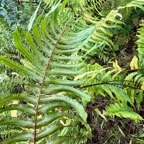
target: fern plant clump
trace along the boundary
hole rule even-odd
[[[0,130],[1,142],[5,144],[17,143],[52,144],[87,144],[92,137],[99,137],[92,133],[97,127],[93,127],[93,123],[103,126],[110,118],[114,121],[117,118],[132,120],[136,123],[143,121],[143,115],[141,115],[141,105],[143,101],[144,80],[142,68],[143,59],[143,48],[142,44],[143,24],[139,30],[137,43],[139,60],[136,55],[131,60],[129,69],[121,67],[116,59],[108,57],[108,52],[113,52],[113,55],[119,49],[113,40],[117,40],[115,34],[120,30],[122,30],[125,23],[123,20],[123,11],[135,8],[144,11],[144,0],[133,0],[123,5],[114,4],[116,8],[105,12],[102,5],[107,3],[105,0],[93,0],[87,1],[83,0],[79,1],[64,0],[64,1],[59,0],[51,1],[45,1],[49,10],[47,13],[43,12],[37,17],[38,10],[41,5],[41,1],[31,18],[28,27],[28,31],[24,31],[22,35],[20,29],[16,28],[13,33],[15,46],[20,56],[16,60],[4,53],[0,57],[0,65],[3,69],[0,74],[0,83],[2,88],[0,90],[0,112],[2,116],[0,118]],[[102,109],[98,104],[92,105],[98,97],[110,100],[106,105],[101,101]],[[115,125],[123,136],[125,135],[119,125]],[[102,60],[104,64],[109,62],[112,66],[98,64]],[[98,62],[96,62],[90,59],[96,55]],[[99,123],[97,118],[92,121],[95,116],[101,118]],[[7,138],[1,138],[7,135]]]

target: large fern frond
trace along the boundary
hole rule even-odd
[[[61,143],[65,141],[73,143],[78,142],[83,144],[90,135],[90,128],[87,122],[87,114],[84,107],[79,102],[83,102],[84,106],[90,100],[90,96],[87,94],[73,87],[81,85],[84,81],[84,79],[75,81],[73,80],[76,75],[83,73],[83,65],[81,57],[77,55],[82,43],[86,40],[85,35],[81,36],[81,32],[75,33],[72,28],[75,21],[75,17],[73,13],[69,10],[69,16],[65,17],[66,15],[60,9],[59,5],[54,11],[45,16],[41,15],[37,18],[36,22],[31,31],[26,33],[25,40],[22,38],[18,29],[15,30],[14,34],[14,38],[15,44],[17,48],[23,57],[22,63],[17,63],[4,57],[5,56],[0,56],[0,60],[1,62],[20,74],[29,77],[29,84],[25,86],[26,88],[25,92],[17,94],[12,94],[1,98],[0,104],[1,110],[0,112],[2,113],[6,111],[14,110],[21,111],[27,114],[28,119],[21,119],[20,117],[12,118],[2,118],[0,121],[0,125],[14,125],[22,130],[21,134],[17,136],[13,136],[9,139],[3,142],[6,143],[13,143],[21,141],[31,142],[46,143]],[[68,132],[61,135],[61,137],[56,136],[59,130],[65,128],[65,126],[78,132],[78,136]],[[24,104],[13,104],[10,102],[16,100],[24,101]],[[79,134],[78,130],[80,129],[79,125],[83,125]],[[70,122],[68,124],[64,124],[66,119]],[[55,138],[50,141],[47,140],[54,137]],[[4,104],[8,103],[8,105]],[[83,129],[85,132],[84,134]]]

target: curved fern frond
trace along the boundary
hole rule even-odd
[[[74,81],[74,77],[84,72],[82,61],[82,57],[77,54],[80,48],[82,43],[86,40],[86,36],[81,36],[80,32],[75,33],[72,28],[75,22],[75,18],[73,13],[69,11],[69,17],[64,17],[63,11],[60,11],[60,7],[58,7],[52,12],[45,16],[41,15],[38,17],[31,31],[26,34],[25,40],[22,38],[18,29],[14,30],[14,39],[16,47],[24,58],[20,61],[23,63],[17,63],[4,57],[5,56],[0,56],[0,60],[1,62],[20,74],[28,77],[30,81],[26,88],[25,92],[18,94],[8,95],[1,99],[0,103],[1,107],[0,111],[1,113],[12,110],[22,111],[22,112],[26,113],[29,120],[24,120],[19,117],[7,119],[5,118],[1,120],[1,125],[13,125],[19,128],[22,128],[23,131],[21,134],[15,137],[13,137],[3,142],[8,143],[13,143],[21,141],[31,142],[35,143],[37,142],[46,143],[51,137],[55,136],[58,131],[66,127],[70,127],[74,129],[76,125],[81,125],[85,126],[82,129],[87,132],[82,134],[82,131],[80,131],[81,139],[79,135],[75,136],[75,141],[85,141],[90,135],[90,126],[86,123],[87,119],[87,114],[84,107],[79,102],[83,102],[84,106],[90,100],[90,96],[83,92],[73,87],[78,86],[82,84],[86,79]],[[62,140],[57,142],[61,143],[67,140],[73,143],[74,141],[73,136],[67,132]],[[64,119],[64,116],[69,117],[71,120],[70,124],[66,126],[60,122]],[[13,105],[9,103],[16,100],[24,101],[24,104]],[[27,128],[29,130],[24,130],[23,129]],[[7,103],[8,105],[4,105]]]

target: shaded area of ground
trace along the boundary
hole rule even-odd
[[[144,133],[144,122],[138,124],[128,119],[120,118],[116,117],[113,119],[109,118],[108,117],[107,122],[93,110],[96,108],[97,108],[102,111],[103,109],[104,111],[105,107],[109,101],[109,98],[101,97],[100,99],[100,97],[93,102],[94,103],[90,103],[87,105],[88,119],[88,123],[90,124],[92,131],[92,138],[89,140],[88,140],[86,144],[129,144],[131,141],[131,144],[137,144],[138,142],[138,136],[143,133]],[[143,100],[139,114],[142,116],[144,116],[144,102]]]

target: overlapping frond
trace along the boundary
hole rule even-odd
[[[0,57],[0,61],[15,71],[19,73],[28,77],[30,81],[26,88],[25,92],[17,94],[7,95],[4,99],[1,97],[0,105],[1,107],[1,113],[8,111],[15,110],[23,112],[27,114],[28,119],[17,117],[8,119],[4,118],[0,120],[0,125],[14,125],[22,130],[22,134],[11,138],[5,141],[5,143],[12,143],[20,141],[44,143],[55,143],[53,142],[61,143],[67,140],[70,142],[78,141],[81,143],[85,141],[90,135],[90,129],[86,122],[87,120],[87,114],[84,107],[78,101],[82,101],[84,105],[90,100],[90,96],[74,87],[82,84],[85,80],[80,80],[74,81],[74,76],[81,74],[84,70],[82,61],[81,56],[76,55],[79,50],[82,42],[86,40],[85,36],[79,36],[82,34],[79,32],[75,33],[72,29],[72,27],[75,21],[75,17],[73,13],[69,11],[69,16],[65,17],[63,13],[58,6],[53,12],[45,16],[41,15],[38,17],[31,31],[26,33],[25,40],[22,38],[18,29],[15,30],[14,34],[14,38],[15,44],[17,48],[23,57],[21,61],[23,63],[17,63],[2,56]],[[69,130],[74,128],[78,131],[79,128],[75,126],[80,124],[83,125],[83,130],[89,131],[89,135],[87,132],[82,134],[80,130],[80,137],[77,135],[73,140],[73,134],[67,133],[62,134],[63,138],[53,139],[53,141],[47,142],[52,137],[58,137],[56,136],[57,131],[66,127],[69,127]],[[20,102],[17,104],[10,103],[12,101],[23,101],[25,102],[20,104]],[[68,124],[64,124],[66,119],[70,120]],[[10,104],[3,106],[6,103]]]

